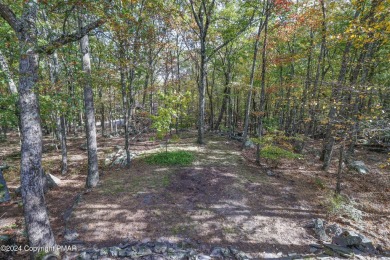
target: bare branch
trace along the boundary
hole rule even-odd
[[[50,54],[54,53],[55,50],[68,43],[74,42],[79,40],[91,31],[105,23],[107,21],[104,19],[100,19],[87,25],[81,28],[79,31],[72,34],[67,34],[63,35],[44,46],[39,46],[37,52],[42,53]]]
[[[201,30],[203,27],[197,14],[194,7],[194,2],[191,0],[189,0],[191,8],[191,10],[193,14],[194,17],[199,29]]]
[[[7,22],[13,29],[17,34],[19,31],[19,20],[11,9],[1,1],[0,2],[0,16],[7,21]]]
[[[251,23],[253,19],[254,15],[254,13],[253,13],[250,19],[250,21],[247,25],[237,32],[235,36],[227,40],[213,50],[212,51],[208,56],[206,60],[207,63],[215,54],[216,53],[221,49],[227,45],[231,42],[238,38],[241,34],[247,30]]]

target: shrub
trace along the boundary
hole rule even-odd
[[[184,151],[174,151],[170,152],[163,152],[155,154],[150,155],[145,158],[145,161],[150,164],[161,165],[178,165],[182,166],[191,164],[192,163],[194,159],[194,155],[192,153]]]
[[[260,154],[261,157],[267,159],[274,160],[278,160],[282,158],[293,159],[298,158],[301,156],[300,155],[289,151],[278,147],[279,146],[270,145],[268,145],[261,149]]]

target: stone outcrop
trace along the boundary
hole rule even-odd
[[[373,242],[363,235],[359,234],[356,232],[349,230],[343,229],[336,224],[334,224],[327,226],[325,221],[321,219],[315,219],[305,227],[312,228],[320,242],[320,244],[316,244],[310,245],[310,252],[315,254],[319,254],[326,255],[334,257],[347,257],[360,256],[364,258],[379,255],[383,253],[380,249],[380,246],[374,247]]]
[[[228,259],[239,260],[251,259],[248,255],[241,251],[232,247],[215,247],[208,253],[201,252],[197,249],[190,248],[177,244],[166,242],[150,242],[145,243],[139,242],[122,243],[117,246],[99,248],[87,249],[83,251],[78,255],[78,259],[88,260],[91,259],[114,259],[118,258],[135,259],[163,259],[180,260],[184,259],[195,260]]]

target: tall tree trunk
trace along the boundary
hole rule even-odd
[[[212,82],[210,85],[208,77],[206,77],[206,84],[207,94],[209,98],[210,113],[209,124],[209,129],[212,130],[214,129],[214,109],[213,96],[213,92],[215,81],[215,72],[213,68],[212,78]],[[211,88],[210,86],[211,84]]]
[[[262,137],[263,125],[263,121],[265,102],[265,81],[266,77],[267,55],[267,41],[268,33],[269,5],[269,1],[267,0],[266,3],[266,15],[264,23],[264,36],[262,50],[262,55],[261,76],[261,81],[260,106],[260,113],[258,121],[258,135],[259,141]],[[256,157],[256,161],[260,166],[260,145],[258,142],[257,146]]]
[[[337,112],[337,105],[339,98],[339,92],[345,82],[345,80],[349,58],[350,51],[352,47],[352,41],[347,41],[343,54],[341,63],[340,70],[337,82],[332,88],[331,101],[330,108],[328,116],[328,121],[325,139],[324,137],[323,148],[321,158],[323,160],[323,164],[322,169],[324,170],[328,170],[331,160],[334,142],[334,126],[336,118]],[[360,10],[355,11],[354,20],[359,16]]]
[[[319,101],[320,74],[323,69],[324,65],[324,61],[326,52],[326,12],[324,0],[320,0],[321,8],[322,12],[321,33],[321,39],[320,52],[318,58],[316,69],[316,73],[313,85],[313,89],[311,97],[313,101],[316,100],[315,104],[312,105],[310,110],[310,114],[311,122],[310,129],[313,137],[315,136],[317,123],[318,119],[317,118],[317,111],[319,111],[320,102]]]
[[[198,86],[199,90],[199,94],[198,123],[198,137],[197,142],[200,144],[204,144],[204,134],[205,106],[205,98],[206,76],[206,42],[205,44],[206,38],[206,34],[202,32],[201,46],[200,61],[199,82]]]
[[[13,94],[17,94],[17,88],[12,75],[9,69],[8,63],[5,57],[0,50],[0,67],[4,73],[8,84],[9,89],[12,95]]]
[[[310,31],[310,42],[309,53],[306,70],[306,78],[302,96],[302,100],[300,109],[299,122],[299,131],[306,134],[308,129],[308,128],[305,127],[305,115],[306,107],[307,103],[308,93],[311,83],[311,63],[312,59],[313,41],[313,37],[314,37],[312,29]]]
[[[3,71],[5,74],[6,79],[8,84],[9,90],[12,95],[16,95],[18,94],[17,89],[17,87],[13,79],[13,76],[9,69],[8,63],[5,56],[4,57],[0,49],[0,67]],[[19,106],[17,100],[15,103],[15,115],[18,120],[17,119],[18,133],[20,137],[20,123]],[[6,140],[7,123],[6,121],[6,125],[3,126],[4,137]]]
[[[19,98],[21,129],[22,136],[21,147],[21,190],[26,228],[30,247],[53,247],[56,243],[50,224],[44,197],[43,188],[41,156],[42,158],[42,134],[40,120],[38,99],[36,94],[36,90],[38,78],[38,54],[34,51],[37,45],[37,30],[36,26],[38,5],[35,1],[31,1],[24,5],[22,16],[20,20],[19,43],[20,48],[19,79]]]
[[[250,117],[250,112],[251,106],[250,106],[252,98],[252,93],[254,82],[254,77],[256,65],[257,56],[259,43],[260,35],[263,27],[263,23],[261,22],[260,22],[257,33],[254,45],[254,50],[251,69],[250,78],[250,83],[248,92],[247,96],[245,112],[244,123],[243,138],[243,142],[242,147],[244,147],[248,136],[248,128]]]
[[[61,170],[61,174],[66,174],[68,169],[67,156],[67,150],[66,131],[66,123],[64,115],[60,115],[60,134],[61,132],[60,140],[61,152],[62,156]]]
[[[54,115],[56,119],[57,123],[56,124],[57,128],[55,132],[56,132],[58,140],[60,141],[61,153],[61,174],[64,175],[67,173],[68,166],[67,161],[67,153],[66,136],[65,121],[64,112],[60,111],[57,112],[59,113]],[[50,75],[52,83],[54,87],[59,83],[59,64],[57,52],[56,51],[52,54],[51,59],[51,61],[49,61]]]
[[[126,167],[130,167],[131,163],[130,156],[130,152],[129,145],[130,147],[129,132],[129,108],[128,95],[126,89],[126,79],[124,69],[121,65],[120,71],[121,83],[122,95],[123,115],[124,124],[125,140],[126,163]]]
[[[341,185],[343,168],[344,158],[345,140],[345,133],[343,133],[342,142],[340,145],[339,157],[338,168],[336,184],[335,193],[336,195],[340,195],[341,191]]]
[[[98,163],[97,150],[96,129],[95,118],[94,105],[92,85],[91,67],[90,58],[90,53],[89,40],[88,35],[86,35],[80,39],[80,49],[82,57],[82,67],[84,74],[82,81],[84,89],[84,99],[85,113],[86,133],[87,138],[88,158],[88,173],[86,183],[86,187],[89,188],[95,187],[98,183],[99,179]],[[82,20],[84,17],[80,18],[80,28],[83,22]]]

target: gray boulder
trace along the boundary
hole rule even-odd
[[[331,237],[335,236],[339,236],[343,231],[337,224],[333,224],[328,226],[327,226],[325,230],[327,235]]]
[[[61,184],[61,180],[57,177],[49,173],[48,173],[44,175],[46,176],[45,177],[44,179],[46,182],[46,184],[45,184],[47,188],[51,189],[57,187]]]
[[[45,194],[48,190],[58,187],[61,183],[61,180],[57,177],[49,173],[46,174],[42,169],[43,186],[43,190]],[[15,189],[15,192],[16,196],[21,196],[21,187],[19,187]]]
[[[268,170],[267,169],[266,174],[271,177],[275,176],[275,174],[272,170]]]
[[[336,256],[333,252],[344,257],[348,257],[347,258],[351,257],[351,256],[353,252],[351,249],[345,247],[332,244],[324,244],[325,247],[331,250],[329,251],[325,250],[325,254],[333,256]]]
[[[249,139],[247,140],[246,140],[244,145],[246,149],[247,148],[254,148],[255,146],[255,144]]]
[[[79,236],[79,234],[74,230],[66,229],[64,233],[65,233],[64,236],[64,238],[68,241],[72,241],[78,238]]]
[[[43,189],[45,194],[48,190],[58,187],[60,185],[61,181],[60,179],[49,173],[46,174],[43,170]]]
[[[325,231],[325,225],[324,220],[318,218],[314,220],[314,230],[319,239],[319,240],[324,241],[328,241],[329,239],[329,238]]]
[[[118,151],[114,152],[110,154],[105,158],[105,162],[104,162],[106,166],[110,165],[114,165],[123,166],[126,164],[127,156],[125,150],[121,148],[119,148]],[[135,153],[131,153],[130,156],[131,161],[133,159],[137,156]]]
[[[338,236],[333,237],[332,242],[334,244],[336,244],[340,246],[348,247],[357,246],[361,245],[362,241],[362,239],[357,233],[350,231],[344,231]]]
[[[368,174],[369,172],[368,168],[367,167],[363,161],[354,161],[350,163],[349,167],[353,170],[354,170],[360,174]]]

